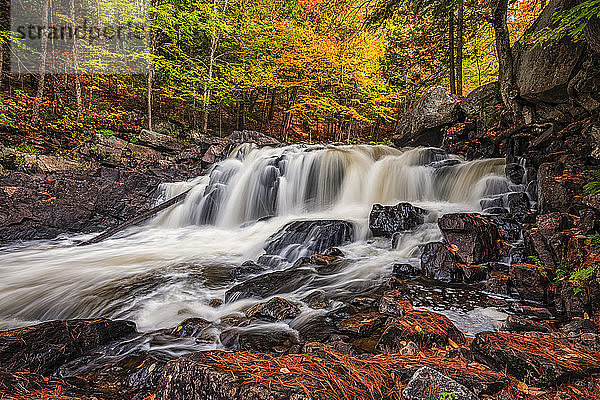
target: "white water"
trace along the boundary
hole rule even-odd
[[[435,222],[438,216],[446,212],[479,210],[479,199],[508,191],[508,181],[503,177],[504,161],[499,159],[464,162],[455,157],[456,165],[437,169],[429,164],[447,158],[430,149],[399,150],[384,146],[346,146],[338,147],[296,146],[257,149],[245,144],[236,150],[230,158],[215,166],[210,175],[197,178],[193,181],[164,185],[164,199],[193,188],[186,200],[143,226],[131,229],[119,237],[91,246],[77,247],[72,244],[91,235],[13,245],[0,250],[0,329],[25,325],[44,320],[101,316],[134,320],[142,331],[171,327],[189,317],[201,317],[215,322],[225,315],[241,311],[260,300],[244,300],[215,307],[208,305],[211,300],[224,298],[224,292],[234,284],[226,278],[229,270],[250,259],[256,260],[261,254],[264,240],[291,221],[301,219],[343,219],[354,223],[358,233],[356,241],[342,248],[349,262],[345,269],[284,296],[298,300],[317,287],[333,294],[358,293],[383,282],[388,276],[394,263],[407,262],[419,264],[418,246],[442,238]],[[425,225],[402,236],[396,249],[390,249],[389,241],[369,238],[368,217],[373,203],[394,204],[400,201],[407,201],[430,211]],[[458,306],[446,310],[463,329],[474,331],[490,328],[490,320]],[[314,312],[305,307],[300,320],[309,318]],[[273,215],[270,219],[254,221]]]

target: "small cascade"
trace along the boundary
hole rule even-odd
[[[159,223],[171,227],[194,225],[210,225],[231,227],[273,216],[299,215],[356,204],[368,208],[374,203],[390,204],[401,201],[477,204],[480,198],[494,196],[509,191],[510,182],[503,176],[504,159],[492,159],[467,162],[434,148],[421,148],[400,150],[385,146],[317,146],[297,145],[278,148],[257,148],[252,145],[243,145],[234,150],[229,158],[214,166],[208,177],[194,181],[196,186],[185,201],[161,219]],[[165,185],[165,198],[181,192]]]

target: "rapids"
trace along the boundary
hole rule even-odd
[[[224,292],[235,284],[229,272],[247,260],[257,260],[262,253],[265,240],[288,223],[295,220],[342,219],[353,223],[357,234],[354,242],[341,248],[348,261],[342,270],[315,281],[283,297],[298,301],[315,289],[321,289],[336,299],[357,295],[381,284],[388,278],[394,263],[419,264],[419,245],[442,238],[436,222],[443,213],[461,211],[481,211],[480,199],[524,188],[513,186],[504,176],[504,159],[492,159],[467,162],[433,148],[395,149],[384,146],[292,146],[261,149],[247,144],[239,147],[225,160],[213,166],[209,174],[184,182],[163,185],[158,203],[192,188],[185,201],[163,212],[142,226],[130,229],[119,236],[98,244],[82,247],[73,245],[93,235],[61,237],[54,240],[16,243],[0,249],[0,330],[55,319],[102,317],[134,320],[141,332],[172,327],[189,317],[200,317],[214,322],[226,315],[240,312],[262,300],[242,300],[215,306],[209,303],[224,299]],[[419,304],[445,313],[462,329],[471,333],[486,329],[494,329],[496,320],[503,317],[483,306],[479,294],[460,287],[427,287],[415,281],[412,285]],[[372,203],[393,204],[405,200],[429,211],[425,225],[402,235],[396,248],[392,249],[389,240],[369,237],[368,218]],[[311,318],[321,313],[304,306],[301,315],[289,324],[292,330],[310,322]],[[194,344],[195,348],[219,347],[219,343],[207,345]]]

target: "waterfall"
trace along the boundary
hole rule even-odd
[[[234,150],[229,158],[214,166],[208,176],[196,180],[191,184],[194,188],[186,200],[167,215],[160,218],[160,224],[171,227],[181,227],[191,225],[209,225],[231,227],[273,216],[298,215],[341,207],[353,204],[368,208],[374,203],[391,204],[401,201],[418,202],[451,202],[477,205],[479,199],[508,191],[508,180],[503,176],[504,159],[491,159],[466,162],[456,156],[450,156],[436,148],[396,149],[385,146],[354,145],[350,146],[317,146],[297,145],[274,148],[258,148],[253,145],[245,144]],[[164,185],[165,197],[170,197],[190,186]]]

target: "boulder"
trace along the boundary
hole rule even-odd
[[[462,213],[444,214],[438,220],[438,224],[447,243],[456,246],[457,249],[456,254],[463,263],[470,264],[477,264],[497,260],[500,255],[500,251],[502,244],[501,236],[496,224],[477,214]]]
[[[168,363],[156,392],[156,400],[218,399],[223,400],[236,400],[240,399],[257,400],[309,400],[312,396],[307,396],[300,386],[270,385],[270,381],[253,383],[246,383],[247,375],[242,373],[232,371],[228,364],[224,364],[220,359],[224,353],[219,351],[188,354]],[[280,371],[280,377],[285,378],[286,374]]]
[[[535,301],[543,303],[548,301],[548,290],[551,283],[547,275],[546,270],[535,265],[527,264],[514,264],[510,266],[509,274],[512,284],[523,299]]]
[[[225,302],[235,301],[247,298],[264,298],[279,294],[290,293],[312,281],[316,276],[316,272],[311,268],[296,268],[292,267],[282,271],[277,271],[257,276],[232,287],[225,294]]]
[[[495,81],[478,87],[469,93],[459,104],[461,110],[467,115],[471,117],[480,117],[485,118],[485,114],[489,114],[491,108],[502,103],[500,95],[499,85],[497,81]]]
[[[433,279],[449,283],[450,282],[457,282],[461,280],[462,276],[462,271],[457,267],[458,259],[455,250],[440,242],[433,242],[425,245],[423,251],[421,258],[421,269],[424,276],[430,279]]]
[[[470,390],[453,379],[446,376],[434,369],[426,366],[416,371],[404,390],[402,392],[403,399],[410,400],[450,399],[457,400],[478,400],[478,397]]]
[[[294,318],[300,314],[300,308],[295,304],[289,301],[279,297],[275,297],[264,303],[260,303],[253,306],[246,311],[246,316],[249,318],[256,318],[271,321],[280,321]]]
[[[466,340],[464,334],[454,326],[448,318],[440,314],[425,310],[407,311],[402,317],[396,318],[392,318],[386,323],[381,337],[377,345],[377,350],[386,353],[395,353],[405,345],[401,342],[413,341],[422,347],[429,347],[435,345],[447,345],[450,340],[457,344],[463,344]]]
[[[202,318],[188,318],[171,330],[171,334],[178,337],[196,337],[206,328],[210,325],[210,322]]]
[[[409,203],[400,203],[394,206],[383,206],[379,204],[373,205],[369,218],[369,227],[374,237],[381,236],[390,238],[396,232],[411,230],[422,224],[423,224],[426,211]]]
[[[507,163],[505,169],[505,175],[513,184],[518,185],[523,183],[524,173],[525,175],[525,169],[520,164],[514,163]]]
[[[400,264],[394,264],[392,268],[392,276],[402,279],[413,278],[419,276],[421,272],[419,267],[414,266],[406,263]]]
[[[509,209],[510,213],[519,221],[523,221],[527,219],[527,218],[530,213],[530,207],[528,195],[524,192],[514,192],[516,193],[511,193],[507,196]]]
[[[488,268],[489,267],[485,266],[466,264],[458,264],[458,268],[462,271],[463,281],[467,283],[473,283],[480,282],[487,279],[488,273]]]
[[[574,161],[570,162],[553,162],[543,163],[538,170],[537,186],[538,194],[538,207],[540,214],[545,214],[555,212],[563,212],[576,214],[577,205],[581,204],[581,195],[585,181],[583,167],[580,163]]]
[[[570,378],[582,377],[594,372],[600,371],[600,353],[577,346],[564,339],[560,339],[547,335],[540,337],[530,337],[522,335],[494,332],[482,332],[477,334],[471,344],[471,348],[477,360],[489,366],[496,371],[506,371],[511,375],[528,384],[550,387],[563,382]]]
[[[598,334],[599,332],[598,327],[592,320],[586,319],[576,319],[561,326],[560,330],[567,335],[568,338],[575,338],[583,334],[587,333]]]
[[[385,292],[379,300],[379,311],[380,313],[394,317],[402,317],[406,312],[413,311],[413,307],[409,301],[405,300],[406,297],[403,294],[396,290],[394,290]]]
[[[342,332],[364,337],[368,336],[377,329],[382,326],[387,318],[387,316],[377,312],[362,312],[343,320],[337,323],[337,328]]]
[[[309,308],[316,309],[324,309],[328,307],[330,302],[327,296],[323,290],[315,290],[303,298],[301,300],[307,304]]]
[[[258,352],[274,352],[279,353],[287,351],[294,345],[298,345],[298,340],[294,332],[290,329],[286,329],[263,326],[251,326],[241,328],[239,327],[227,329],[221,332],[220,337],[221,344],[228,349],[253,351]]]
[[[91,320],[81,320],[51,321],[28,327],[0,332],[0,368],[4,368],[10,371],[22,371],[26,370],[46,375],[50,375],[60,366],[100,346],[120,338],[136,333],[136,328],[133,322],[121,320],[114,321],[102,318]]]
[[[282,257],[290,262],[294,262],[301,257],[323,252],[331,247],[344,245],[354,241],[354,227],[352,223],[346,221],[336,220],[312,220],[310,221],[295,221],[286,225],[266,240],[264,246],[266,256],[278,256]],[[264,257],[260,260],[265,260],[269,257]]]
[[[504,323],[502,330],[513,332],[544,332],[548,333],[553,331],[552,327],[548,323],[529,320],[515,315],[509,315]]]
[[[490,293],[504,295],[510,295],[509,280],[509,276],[502,274],[494,274],[486,281],[485,286],[485,291]]]
[[[143,128],[138,136],[140,142],[160,151],[170,151],[174,152],[183,150],[184,145],[171,136],[156,132],[144,129]]]
[[[421,97],[413,107],[412,111],[400,117],[395,135],[392,139],[396,146],[418,145],[439,147],[443,141],[442,128],[451,125],[459,120],[461,112],[459,105],[459,101],[454,97],[450,95],[441,87],[432,87]]]

